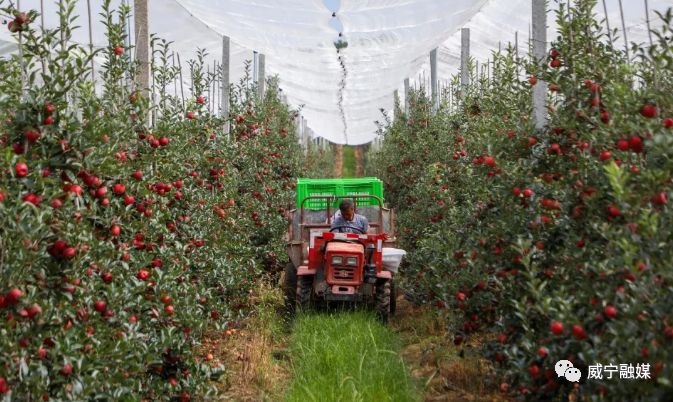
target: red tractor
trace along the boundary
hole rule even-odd
[[[383,322],[387,322],[391,313],[395,312],[395,297],[394,272],[384,269],[382,257],[384,247],[393,247],[396,243],[394,232],[394,211],[384,207],[381,198],[371,195],[349,195],[345,196],[309,196],[302,201],[300,210],[290,210],[291,218],[288,233],[288,253],[291,260],[285,269],[283,283],[286,310],[289,316],[293,315],[296,309],[305,310],[311,305],[326,305],[336,302],[364,303],[374,305],[378,316]],[[333,215],[331,205],[338,204],[338,200],[345,198],[352,199],[357,213],[366,216],[370,223],[369,233],[339,233],[340,227],[331,228]],[[303,208],[307,200],[326,199],[327,209],[316,211]],[[379,205],[358,207],[358,201],[364,198],[374,199]]]

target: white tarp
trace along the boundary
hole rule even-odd
[[[505,47],[518,32],[519,50],[522,55],[527,52],[531,17],[531,0],[205,0],[149,0],[150,31],[174,43],[172,48],[181,55],[182,62],[194,57],[198,48],[205,48],[209,54],[208,65],[221,60],[222,34],[231,37],[231,81],[235,82],[243,76],[243,60],[251,60],[253,50],[266,54],[266,75],[278,75],[289,103],[295,106],[304,105],[303,112],[311,129],[318,135],[337,143],[360,144],[370,142],[375,136],[375,121],[381,118],[380,109],[392,110],[394,89],[403,93],[403,79],[410,77],[412,85],[419,84],[421,70],[429,80],[429,51],[438,47],[438,78],[442,83],[458,71],[460,50],[460,27],[471,27],[471,55],[483,64],[500,43]],[[643,42],[647,40],[644,0],[622,0],[630,41]],[[75,32],[75,42],[88,44],[87,1],[80,0],[76,7],[80,29]],[[93,28],[94,46],[105,46],[104,26],[99,22],[102,0],[90,0],[95,23]],[[606,0],[611,28],[619,28],[620,37],[614,45],[623,48],[618,0]],[[52,28],[58,25],[56,1],[45,0],[45,26]],[[7,29],[0,29],[0,55],[16,50],[15,40]],[[673,0],[649,0],[651,20],[656,21],[654,11],[673,7]],[[337,54],[334,44],[339,30],[349,45]],[[21,0],[21,9],[40,9],[40,0]],[[554,16],[550,11],[548,41],[554,40]],[[605,17],[601,0],[596,9],[599,19]],[[558,0],[549,1],[551,9],[558,7]],[[122,0],[113,0],[116,8]]]

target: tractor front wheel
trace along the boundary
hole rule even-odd
[[[313,276],[309,275],[304,276],[297,277],[296,298],[296,305],[298,309],[304,312],[308,310],[310,306],[311,296],[313,289]]]
[[[381,281],[376,284],[376,309],[378,318],[380,319],[382,323],[387,324],[390,315],[391,307],[391,282],[386,280],[387,281]]]

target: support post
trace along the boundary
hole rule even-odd
[[[253,51],[253,64],[252,79],[252,83],[257,85],[258,81],[258,53],[257,51]]]
[[[265,88],[265,54],[259,54],[258,57],[258,94],[260,98],[264,98]]]
[[[438,110],[439,100],[439,93],[438,83],[437,76],[438,78],[437,69],[437,47],[430,52],[430,67],[431,71],[430,80],[432,105],[434,110]]]
[[[229,83],[230,79],[230,38],[227,36],[223,36],[222,62],[221,69],[221,105],[222,115],[225,119],[228,119],[229,111],[229,91],[230,87]],[[228,120],[226,121],[224,129],[225,134],[228,134],[230,129],[229,122]]]
[[[136,79],[136,87],[142,90],[145,96],[149,96],[149,39],[148,16],[148,0],[134,0],[134,29],[136,37],[136,56],[139,63]]]
[[[470,28],[462,28],[461,31],[461,95],[463,98],[466,94],[467,88],[469,86],[470,76],[469,66],[470,44]]]
[[[409,102],[408,102],[410,86],[410,82],[409,78],[405,78],[404,83],[404,109],[405,115],[408,115],[409,109]]]
[[[546,0],[533,0],[532,5],[532,30],[533,56],[536,63],[540,64],[545,62],[546,52],[547,52],[546,45],[547,40],[546,35],[547,28],[546,23]],[[540,80],[535,86],[533,92],[533,118],[536,129],[543,129],[546,123],[546,110],[547,84]]]
[[[93,39],[92,26],[93,24],[90,0],[87,0],[88,25],[89,43],[89,49],[92,54],[94,51]],[[92,80],[95,83],[95,74],[94,61],[92,57],[91,62],[91,74]],[[93,89],[95,90],[95,84]]]

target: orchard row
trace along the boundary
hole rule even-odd
[[[431,102],[422,91],[411,93],[408,115],[400,110],[381,130],[385,137],[381,151],[370,160],[375,172],[386,182],[387,200],[398,208],[403,247],[410,253],[404,279],[407,291],[417,299],[460,312],[448,330],[456,345],[462,346],[475,333],[493,334],[479,350],[494,363],[501,392],[512,397],[534,401],[579,392],[557,378],[553,364],[564,358],[583,368],[599,363],[650,363],[652,379],[639,381],[589,380],[580,387],[586,400],[653,400],[673,393],[673,352],[670,346],[673,341],[673,238],[670,233],[673,222],[673,105],[670,95],[673,85],[671,44],[672,12],[662,13],[652,46],[632,48],[636,57],[627,63],[624,53],[612,47],[592,12],[595,1],[577,0],[569,11],[564,6],[557,16],[559,36],[543,63],[517,58],[513,51],[496,56],[493,80],[476,78],[458,107],[432,111]],[[536,130],[532,120],[532,91],[537,84],[549,87],[548,122],[543,130]]]
[[[212,368],[207,357],[193,353],[205,331],[231,328],[244,314],[260,276],[277,270],[277,264],[286,259],[282,237],[286,229],[286,210],[292,203],[295,177],[306,173],[294,126],[297,113],[281,102],[274,79],[261,99],[248,77],[231,89],[230,116],[219,117],[208,113],[203,89],[209,86],[201,58],[193,62],[193,98],[183,101],[168,94],[166,87],[180,72],[157,59],[153,64],[155,103],[144,90],[135,89],[131,79],[138,70],[123,47],[126,13],[106,9],[103,13],[110,47],[95,53],[105,58],[98,90],[90,80],[90,51],[76,46],[63,50],[54,38],[71,34],[69,25],[52,32],[38,32],[33,22],[37,14],[6,8],[1,13],[15,16],[9,30],[23,35],[23,53],[0,63],[0,230],[0,400],[88,400],[95,397],[113,400],[188,400],[213,394],[209,383],[223,368]],[[167,53],[167,47],[156,40],[156,53]],[[64,10],[65,22],[72,17]]]

